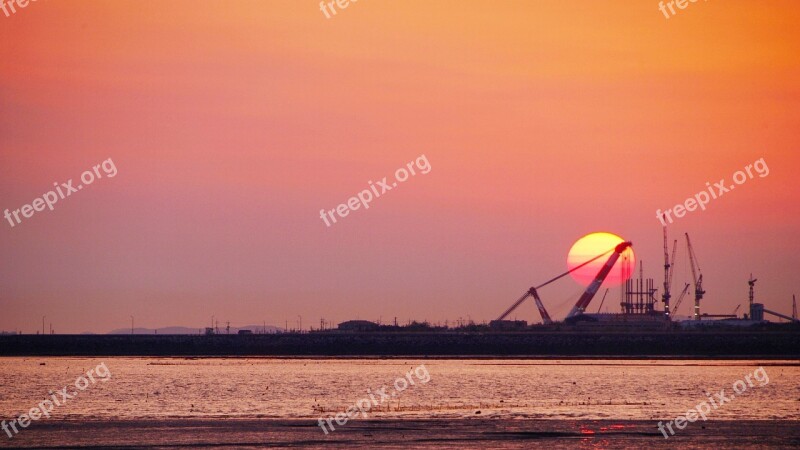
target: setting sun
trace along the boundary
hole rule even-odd
[[[581,238],[573,244],[567,257],[567,265],[570,270],[597,256],[613,250],[616,245],[625,241],[622,237],[608,232],[594,232]],[[632,248],[628,248],[622,254],[620,259],[608,275],[604,283],[608,286],[614,286],[619,284],[630,277],[630,269],[627,269],[623,277],[621,268],[625,266],[631,268],[635,267],[635,258]],[[606,262],[608,258],[602,257],[571,273],[573,279],[583,285],[589,285]]]

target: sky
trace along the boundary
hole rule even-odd
[[[655,211],[671,208],[724,179],[761,159],[769,174],[751,179],[668,224],[669,240],[679,239],[673,292],[690,279],[684,233],[689,233],[705,279],[704,313],[729,313],[746,305],[749,274],[757,276],[756,298],[770,309],[789,314],[800,262],[800,57],[800,3],[789,0],[696,2],[667,19],[656,1],[359,1],[327,18],[316,1],[100,0],[74,1],[39,0],[0,18],[0,211],[13,214],[0,222],[0,330],[36,333],[44,315],[57,333],[103,332],[128,326],[132,315],[138,327],[208,326],[212,316],[233,326],[256,324],[315,326],[352,319],[444,322],[493,320],[529,288],[566,271],[571,245],[588,233],[606,231],[630,240],[646,275],[662,283],[662,227]],[[562,319],[584,288],[568,277],[539,291],[552,317]],[[344,217],[335,208],[384,179],[410,163],[416,174]],[[75,188],[85,170],[94,181],[26,219],[21,208],[71,179]],[[514,313],[517,320],[541,321],[533,304],[525,303]],[[618,291],[612,290],[603,310],[618,312]],[[327,225],[319,211],[332,211],[338,222]],[[412,165],[424,155],[429,171]],[[685,300],[680,313],[688,315],[690,299]]]

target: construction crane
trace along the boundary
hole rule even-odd
[[[694,320],[700,320],[700,302],[705,292],[702,287],[703,277],[701,270],[693,249],[688,233],[685,233],[691,268],[694,283],[695,295],[694,316]]]
[[[668,252],[668,234],[666,224],[663,227],[663,240],[664,262],[664,287],[662,295],[662,301],[664,304],[664,313],[668,321],[670,317],[670,302],[671,294],[672,276],[674,269],[674,264],[677,247],[677,240],[674,241],[671,258]]]
[[[749,304],[751,316],[752,319],[754,299],[754,286],[758,279],[754,279],[752,273],[751,273],[748,281],[749,289]]]
[[[536,287],[532,287],[510,307],[496,320],[499,321],[503,320],[509,315],[531,295],[537,303],[537,307],[545,324],[552,323],[549,315],[546,311],[543,304],[538,296],[537,290],[567,275],[572,272],[581,268],[602,257],[612,251],[614,250],[609,248],[609,250],[593,258],[546,282]]]
[[[495,320],[499,321],[503,320],[525,301],[529,297],[533,297],[544,324],[551,324],[552,320],[546,310],[538,294],[538,289],[550,284],[579,269],[595,261],[613,251],[615,252],[609,259],[613,258],[615,262],[619,255],[616,251],[622,244],[627,244],[626,248],[631,245],[628,241],[601,254],[596,256],[577,266],[553,278],[538,286],[532,287],[502,314]],[[580,302],[586,294],[579,299]],[[599,271],[602,273],[605,267]],[[603,277],[607,276],[608,270]]]
[[[739,304],[734,310],[732,314],[732,315],[737,316],[737,313],[741,306],[741,304]]]
[[[683,299],[688,292],[689,288],[691,285],[688,283],[686,283],[684,288],[683,289],[676,302],[674,307],[673,312],[677,314],[678,309]]]
[[[586,309],[610,271],[623,252],[632,246],[632,242],[626,241],[617,245],[614,249],[614,251],[600,270],[595,278],[573,307],[567,316],[569,318],[582,314]]]

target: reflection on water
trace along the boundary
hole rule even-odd
[[[0,417],[13,418],[37,405],[41,400],[75,381],[76,377],[103,361],[112,373],[111,381],[95,384],[52,412],[52,417],[97,420],[160,417],[314,418],[344,411],[356,401],[385,386],[390,393],[396,380],[423,363],[430,373],[430,381],[407,389],[370,411],[370,418],[484,417],[566,419],[661,419],[679,416],[707,398],[706,392],[732,391],[731,385],[762,365],[769,374],[769,383],[762,387],[755,387],[709,414],[709,419],[800,419],[800,368],[795,362],[719,361],[432,360],[252,359],[215,358],[206,359],[160,358],[3,358],[0,367]]]

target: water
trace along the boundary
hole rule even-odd
[[[800,448],[800,363],[789,361],[759,361],[493,360],[194,358],[28,358],[0,358],[0,419],[13,420],[50,398],[63,402],[62,387],[70,398],[24,428],[0,434],[0,448],[262,448],[266,447],[439,449],[606,448]],[[657,429],[657,422],[674,420],[721,390],[731,400],[707,413],[710,420],[691,423],[667,438]],[[752,384],[742,394],[733,393],[733,384],[749,375]],[[343,424],[336,423],[349,409],[354,418]],[[766,377],[752,375],[761,367]],[[318,424],[328,420],[325,431]],[[93,383],[85,374],[92,370]]]
[[[65,386],[75,393],[74,380],[102,362],[112,374],[109,381],[97,381],[52,411],[50,420],[98,421],[159,418],[313,419],[333,416],[386,386],[388,394],[395,391],[394,381],[423,364],[430,378],[426,384],[412,373],[414,384],[369,410],[368,418],[393,419],[463,418],[479,416],[499,419],[624,420],[661,420],[681,415],[708,398],[705,392],[733,394],[732,384],[763,366],[769,381],[762,386],[752,378],[754,386],[708,414],[713,420],[800,420],[800,364],[789,361],[627,361],[619,360],[587,361],[565,360],[416,360],[219,358],[197,359],[171,358],[27,358],[3,358],[0,367],[0,418],[15,418]]]

